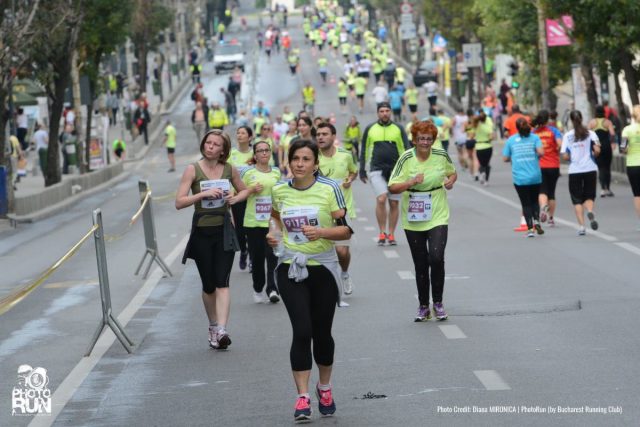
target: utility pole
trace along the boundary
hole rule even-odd
[[[550,100],[549,93],[550,87],[548,71],[548,51],[546,33],[545,18],[541,0],[536,0],[538,27],[538,44],[540,67],[541,96],[542,100],[542,108],[548,110],[550,109]]]

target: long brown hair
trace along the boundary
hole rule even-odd
[[[573,125],[574,130],[575,140],[578,141],[588,138],[589,133],[588,129],[583,125],[582,120],[583,118],[581,112],[578,110],[573,110],[570,114],[570,119]]]

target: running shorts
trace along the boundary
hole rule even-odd
[[[596,195],[596,188],[597,174],[596,170],[591,172],[569,174],[569,189],[573,205],[581,205],[587,200],[594,200]]]
[[[345,97],[339,97],[339,101],[341,105],[346,105],[347,101],[347,98]]]
[[[417,110],[418,106],[416,105],[409,104],[408,106],[411,113],[413,113],[417,112]]]
[[[387,194],[389,199],[399,201],[401,198],[401,194],[392,194],[388,192],[388,182],[384,177],[382,171],[379,170],[375,171],[371,171],[369,174],[369,179],[375,195],[376,197]]]
[[[545,194],[549,200],[555,200],[555,192],[556,186],[560,173],[559,168],[541,168],[542,178],[542,182],[540,188],[540,194]]]
[[[203,292],[210,294],[214,292],[217,288],[229,288],[229,279],[233,263],[235,252],[231,251],[225,251],[223,245],[224,240],[223,235],[223,226],[214,226],[212,227],[196,227],[191,238],[189,252],[193,255],[202,283]]]
[[[476,141],[475,139],[469,139],[465,141],[465,145],[466,149],[471,150],[475,149]]]
[[[363,100],[364,98],[364,94],[355,95],[357,96],[357,99]]]

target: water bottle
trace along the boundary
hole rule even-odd
[[[270,233],[277,241],[277,247],[273,248],[273,252],[276,257],[281,257],[284,253],[284,248],[283,235],[281,230],[277,226],[276,222],[274,218],[269,218],[269,227]]]

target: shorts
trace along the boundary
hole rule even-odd
[[[353,85],[348,85],[348,87],[350,91],[354,91],[355,90],[355,86]]]
[[[573,205],[580,205],[589,200],[594,200],[596,195],[596,188],[597,174],[596,170],[591,172],[569,174],[569,189]]]
[[[362,100],[364,99],[364,94],[360,94],[362,95],[356,95],[357,99]]]
[[[345,97],[339,97],[340,106],[341,105],[346,105],[347,101],[347,98]]]
[[[409,104],[408,106],[411,113],[416,113],[417,111],[418,106],[416,105]]]
[[[560,173],[559,168],[541,168],[542,178],[542,182],[540,188],[540,194],[545,194],[549,200],[555,200],[555,192],[557,181],[559,177]]]
[[[175,153],[175,147],[167,147],[167,150],[168,154],[172,154]]]
[[[466,146],[466,140],[455,140],[454,142],[456,146],[460,149]]]
[[[212,227],[196,227],[189,243],[190,247],[189,251],[192,255],[195,261],[202,283],[203,292],[210,294],[214,292],[218,288],[228,288],[235,252],[231,251],[225,251],[223,247],[223,226],[216,226]]]
[[[376,197],[387,194],[390,200],[394,200],[399,201],[401,198],[401,194],[392,194],[388,192],[388,184],[387,180],[383,176],[382,171],[379,170],[375,171],[371,171],[369,174],[369,180],[374,191]]]
[[[465,146],[467,150],[471,150],[475,149],[476,141],[475,139],[469,139],[465,141]]]
[[[640,197],[640,166],[631,166],[627,168],[627,174],[632,190],[634,197]]]

